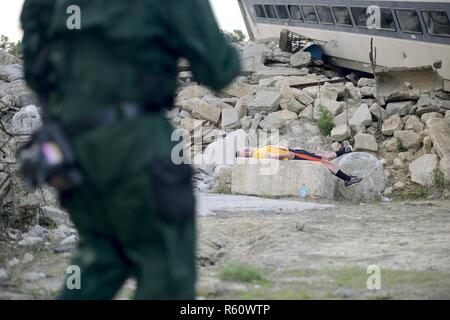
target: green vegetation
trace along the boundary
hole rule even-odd
[[[446,180],[442,172],[437,169],[435,169],[433,173],[433,182],[435,187],[440,188],[450,187],[450,183]]]
[[[248,285],[246,290],[226,290],[212,296],[205,293],[205,297],[221,299],[246,299],[250,300],[281,299],[285,300],[332,299],[372,299],[377,300],[414,298],[419,291],[419,296],[426,292],[426,298],[441,297],[448,298],[448,292],[445,288],[450,284],[450,274],[443,272],[429,271],[398,270],[381,268],[381,290],[370,290],[366,287],[369,275],[366,268],[348,266],[340,268],[324,268],[316,270],[307,269],[289,270],[281,273],[277,272],[273,281],[265,285]]]
[[[4,51],[9,53],[17,57],[21,57],[22,52],[21,49],[21,43],[20,41],[16,42],[12,42],[7,36],[1,35],[0,36],[0,52]]]
[[[322,134],[322,135],[327,136],[331,134],[331,132],[335,125],[334,124],[334,117],[332,113],[327,109],[322,106],[320,108],[319,118],[316,122]]]
[[[427,197],[429,193],[429,188],[424,186],[418,185],[412,189],[403,191],[395,195],[394,195],[393,199],[401,201],[404,200],[417,199],[415,200],[423,199]]]
[[[222,32],[227,39],[232,42],[236,42],[237,43],[246,41],[247,36],[245,34],[242,30],[233,30],[233,32],[223,31],[222,29]]]
[[[397,139],[397,148],[398,152],[405,152],[409,150],[404,146],[403,142],[399,139]]]
[[[229,263],[224,266],[219,272],[219,276],[221,280],[230,281],[250,283],[254,282],[265,283],[268,281],[263,275],[262,271],[255,267],[249,265],[237,263]]]

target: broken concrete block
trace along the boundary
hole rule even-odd
[[[414,115],[409,117],[405,124],[405,129],[408,130],[412,130],[418,133],[420,133],[425,127],[423,123],[421,121],[417,116]]]
[[[380,117],[382,121],[386,120],[389,117],[387,111],[378,104],[376,103],[375,103],[370,107],[370,111],[373,117],[378,121],[380,121]]]
[[[345,140],[351,136],[351,131],[349,127],[347,125],[343,124],[333,128],[331,132],[331,138],[335,141],[340,141],[338,142]]]
[[[401,101],[388,103],[386,109],[388,116],[390,116],[396,114],[402,116],[406,115],[410,113],[412,107],[414,106],[415,102],[410,100],[411,101]]]
[[[230,166],[221,165],[217,166],[214,172],[213,179],[213,186],[211,191],[212,193],[227,194],[231,194],[231,187],[233,167],[231,166]]]
[[[414,182],[419,184],[423,186],[429,186],[433,184],[434,171],[437,167],[438,163],[438,159],[437,155],[431,154],[426,154],[409,164],[409,168],[411,175],[411,180]]]
[[[355,146],[354,144],[355,151],[366,151],[377,152],[378,150],[378,144],[375,137],[373,135],[369,134],[358,134],[354,137],[355,141]]]
[[[205,102],[202,102],[193,109],[192,116],[195,118],[200,119],[204,119],[216,124],[218,123],[221,115],[221,109],[215,106],[209,104]]]
[[[14,115],[11,121],[12,133],[16,135],[30,135],[34,133],[42,124],[40,115],[36,106],[32,105],[23,108]]]
[[[222,121],[221,126],[223,130],[236,128],[241,125],[240,124],[239,117],[238,113],[236,109],[232,108],[233,109],[223,109],[222,112]]]
[[[283,109],[293,112],[297,113],[297,114],[299,113],[307,107],[296,99],[292,99],[287,103],[285,104]]]
[[[232,194],[254,195],[265,197],[298,197],[299,188],[304,185],[308,188],[310,195],[324,199],[334,199],[336,184],[336,178],[323,166],[316,163],[305,161],[283,161],[264,159],[238,158],[232,174]]]
[[[248,108],[247,106],[248,111],[248,115],[252,116],[257,113],[266,114],[276,111],[279,107],[282,96],[279,92],[275,92],[267,90],[259,90],[256,95],[255,101],[249,103]]]
[[[430,136],[432,140],[434,149],[441,159],[450,158],[450,126],[445,119],[431,118],[426,123],[426,128],[428,129]]]
[[[358,87],[374,87],[376,86],[376,82],[375,79],[365,78],[360,78],[358,81]]]
[[[260,127],[265,130],[269,131],[274,130],[278,130],[284,127],[286,122],[280,113],[276,112],[272,113],[271,113],[264,118],[259,124]]]
[[[387,136],[391,136],[394,135],[394,132],[402,129],[404,125],[400,116],[398,115],[393,115],[383,122],[382,129],[382,134]]]
[[[401,141],[404,147],[408,149],[409,150],[411,149],[416,150],[420,148],[421,144],[419,134],[411,130],[399,130],[394,132],[394,137]]]
[[[350,175],[353,175],[364,178],[360,184],[348,188],[347,189],[342,181],[338,181],[337,190],[338,194],[345,199],[357,202],[364,201],[368,201],[381,200],[384,191],[386,187],[387,180],[383,164],[374,156],[368,153],[354,152],[353,153],[347,154],[333,161],[335,163],[339,166],[342,171]]]
[[[294,95],[297,100],[301,103],[306,106],[314,103],[314,99],[309,95],[303,91],[298,89],[292,88],[291,87],[291,91]]]
[[[428,112],[430,113],[425,113],[421,115],[421,119],[422,123],[426,124],[429,119],[436,118],[443,118],[443,115],[441,113],[435,112]]]
[[[210,91],[206,88],[202,86],[196,85],[192,85],[184,88],[178,93],[177,98],[178,101],[186,100],[194,98],[200,98],[209,94],[210,94]]]
[[[372,123],[372,116],[369,109],[367,104],[363,103],[357,110],[350,120],[349,123],[350,127],[354,127],[356,128],[359,126],[370,126]]]
[[[12,82],[16,80],[23,79],[24,75],[23,66],[19,64],[11,64],[13,65],[1,66],[0,67],[0,80],[2,80],[6,82]]]
[[[290,66],[294,68],[298,68],[307,67],[311,62],[311,54],[308,52],[299,51],[290,57]]]

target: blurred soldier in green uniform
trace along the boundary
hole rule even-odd
[[[187,165],[175,165],[171,159],[171,152],[175,142],[170,142],[173,129],[164,115],[172,105],[176,88],[177,62],[182,56],[188,59],[198,82],[215,90],[223,89],[240,73],[239,59],[236,51],[228,44],[219,30],[207,0],[127,0],[26,0],[21,17],[24,34],[23,45],[26,80],[46,107],[51,118],[61,123],[72,145],[78,166],[83,177],[83,184],[60,192],[61,204],[68,209],[80,236],[80,243],[71,263],[81,268],[81,289],[69,290],[65,284],[60,299],[112,299],[127,279],[133,276],[137,281],[136,299],[191,299],[195,297],[196,264],[195,259],[196,230],[194,209],[195,205],[191,182],[191,167]],[[67,22],[73,12],[67,9],[74,4],[80,8],[81,29],[69,29]]]

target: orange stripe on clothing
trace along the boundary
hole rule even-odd
[[[311,161],[318,162],[322,162],[322,159],[313,157],[308,155],[296,153],[294,152],[295,155],[300,158]]]

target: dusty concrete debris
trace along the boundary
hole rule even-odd
[[[335,116],[343,112],[343,111],[346,107],[347,106],[345,102],[335,101],[329,100],[325,100],[327,101],[323,101],[323,106]]]
[[[14,115],[11,121],[12,129],[12,133],[16,135],[30,135],[34,133],[41,125],[41,118],[38,110],[35,105],[31,105],[21,109],[21,110]]]
[[[224,194],[231,194],[231,188],[232,176],[233,168],[234,167],[230,166],[219,165],[215,169],[213,178],[214,182],[211,192],[215,193]]]
[[[411,109],[415,104],[415,102],[410,100],[411,101],[406,101],[392,102],[387,104],[386,111],[389,117],[390,116],[396,114],[401,115],[399,116],[404,116],[410,113]]]
[[[414,182],[424,186],[429,186],[433,184],[433,180],[434,172],[438,165],[438,159],[437,155],[430,154],[426,154],[409,164],[409,168],[411,175],[411,180]]]
[[[235,109],[223,109],[222,112],[222,121],[221,125],[222,129],[234,129],[240,126],[239,115],[237,110]]]
[[[370,107],[370,111],[373,117],[379,122],[381,117],[381,121],[387,120],[389,116],[387,111],[383,108],[377,103],[375,103]]]
[[[9,279],[9,275],[6,269],[2,268],[0,268],[0,283],[1,283]]]
[[[22,64],[22,60],[17,57],[7,52],[3,51],[1,51],[0,54],[0,66],[7,66],[17,64]]]
[[[206,88],[202,86],[196,85],[191,85],[193,86],[188,86],[184,88],[179,92],[177,96],[177,100],[180,101],[196,98],[200,98],[209,94],[210,94],[210,91]]]
[[[299,117],[301,118],[312,119],[313,117],[313,109],[314,109],[312,105],[308,105],[306,108],[299,113]]]
[[[421,142],[418,134],[415,132],[411,130],[399,130],[394,132],[394,137],[401,141],[403,146],[408,149],[412,149],[416,150],[420,148],[421,144]]]
[[[25,274],[23,277],[24,280],[28,282],[35,282],[42,279],[46,278],[48,276],[44,273],[40,272],[32,272]]]
[[[290,59],[290,66],[294,68],[300,68],[308,66],[311,62],[311,54],[308,52],[299,51],[291,56]]]
[[[442,173],[447,181],[450,181],[450,157],[445,157],[440,160],[439,168]]]
[[[426,124],[426,123],[429,119],[436,118],[443,118],[443,115],[441,113],[435,112],[431,112],[423,114],[422,113],[421,119],[422,123]]]
[[[360,78],[358,82],[358,87],[374,87],[376,86],[376,82],[375,79],[365,78]]]
[[[450,127],[444,119],[433,118],[426,121],[426,128],[428,129],[434,148],[441,159],[450,158]]]
[[[341,125],[339,125],[333,128],[331,132],[331,138],[335,141],[341,141],[346,140],[349,136],[350,138],[351,132],[350,127],[345,124]]]
[[[386,187],[387,181],[383,164],[374,156],[367,153],[355,152],[342,156],[334,161],[341,169],[341,170],[363,178],[362,182],[358,185],[350,188],[345,188],[344,184],[340,180],[337,185],[337,190],[339,195],[348,200],[355,201],[366,201],[381,200],[384,191]]]
[[[244,82],[245,81],[240,81],[238,80],[229,85],[228,87],[222,90],[222,92],[234,97],[241,98],[246,96],[253,95],[254,90],[255,90],[254,86]]]
[[[286,103],[281,105],[282,109],[294,112],[298,114],[299,113],[306,108],[306,105],[305,105],[297,100],[296,99],[292,99]]]
[[[425,127],[425,126],[420,120],[417,116],[413,115],[414,116],[409,117],[405,124],[405,129],[408,130],[412,130],[418,133],[420,133]]]
[[[364,87],[360,88],[360,95],[365,98],[372,98],[376,96],[376,89],[373,87]]]
[[[354,147],[356,151],[366,151],[377,152],[378,150],[378,144],[375,137],[373,135],[369,134],[358,134],[354,137],[355,139],[355,145]]]
[[[370,126],[372,123],[372,116],[367,104],[363,103],[354,114],[350,120],[349,123],[351,127],[366,126]]]
[[[390,117],[384,122],[383,121],[382,130],[383,135],[388,136],[393,136],[395,131],[397,131],[403,129],[404,125],[400,116],[398,115],[394,115]]]
[[[24,73],[22,65],[18,64],[11,64],[13,65],[1,66],[0,67],[0,80],[2,80],[6,82],[12,82],[16,80],[23,79],[24,77]]]
[[[240,119],[241,119],[247,116],[248,113],[247,108],[248,104],[252,102],[253,100],[253,96],[247,95],[245,95],[238,100],[235,106],[235,108],[238,114],[239,118]]]
[[[269,131],[274,130],[278,130],[284,127],[286,122],[285,120],[280,113],[276,112],[272,113],[271,113],[264,118],[259,124],[260,127],[265,130]]]
[[[248,110],[248,115],[253,116],[257,113],[259,113],[264,115],[275,111],[279,108],[281,99],[282,97],[280,93],[266,90],[259,90],[256,95],[255,101],[250,102],[247,108]]]
[[[439,106],[437,105],[435,100],[428,95],[421,95],[415,106],[415,112],[419,117],[423,114],[432,112],[439,111]]]
[[[291,90],[297,100],[304,105],[307,106],[314,103],[314,99],[311,95],[307,93],[307,90],[301,90],[293,88]]]
[[[193,117],[197,118],[198,119],[204,119],[209,121],[215,124],[218,124],[221,114],[221,109],[206,102],[202,102],[195,107],[192,112]]]
[[[239,158],[237,163],[233,171],[232,182],[232,190],[233,194],[238,194],[264,196],[298,196],[299,189],[304,183],[308,188],[311,196],[316,196],[323,199],[333,199],[336,181],[334,176],[322,165],[304,161],[281,161],[265,159],[262,160]]]

